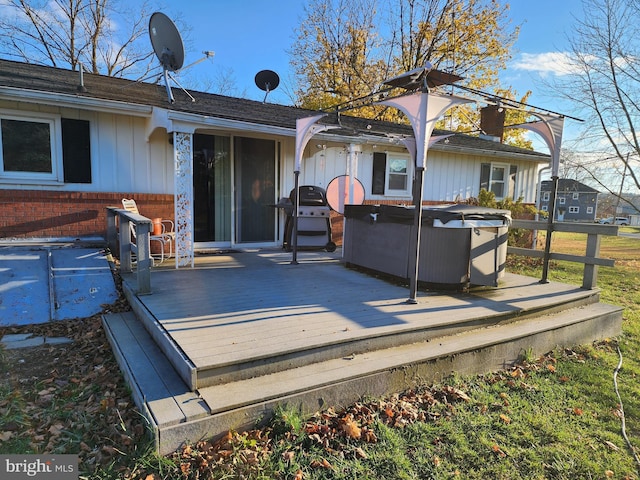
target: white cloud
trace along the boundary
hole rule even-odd
[[[543,53],[522,53],[519,59],[510,66],[515,70],[521,70],[535,72],[544,77],[552,75],[555,76],[561,76],[579,73],[570,56],[570,52],[547,52]]]

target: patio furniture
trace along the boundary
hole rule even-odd
[[[166,258],[170,258],[173,254],[172,248],[172,244],[175,238],[174,224],[172,220],[158,219],[154,219],[154,228],[149,237],[149,242],[157,242],[160,248],[160,258],[159,263],[162,263],[165,259],[165,247],[168,246],[168,254]],[[122,198],[122,202],[123,208],[131,213],[140,214],[135,200]],[[135,226],[131,223],[131,232],[134,238],[136,238]],[[152,257],[155,263],[155,258]]]

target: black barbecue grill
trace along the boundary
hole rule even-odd
[[[330,252],[335,251],[336,245],[332,242],[331,233],[330,213],[325,190],[316,186],[299,186],[300,193],[298,215],[297,240],[297,247],[303,249],[324,249]],[[285,224],[284,247],[287,251],[291,251],[293,247],[294,210],[296,202],[296,191],[294,188],[289,195],[290,208],[284,208],[287,215]]]

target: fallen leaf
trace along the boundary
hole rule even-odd
[[[611,470],[606,470],[605,472],[605,476],[608,478],[612,478],[614,476],[614,472]]]
[[[292,451],[285,451],[284,453],[283,451],[282,457],[285,462],[290,462],[294,459],[295,455],[296,454]]]
[[[296,473],[294,480],[302,480],[303,478],[303,472],[300,468]]]
[[[549,364],[546,366],[547,370],[548,370],[553,373],[556,371],[556,367],[553,365]]]
[[[511,419],[507,416],[504,414],[500,414],[500,418],[505,424],[509,424],[511,423]]]
[[[318,468],[333,469],[333,467],[327,460],[323,458],[321,461],[317,460],[312,461],[310,465],[313,468]]]
[[[466,401],[470,401],[470,397],[465,393],[457,388],[448,386],[443,389],[446,393],[456,399],[460,399]]]
[[[0,441],[8,441],[13,436],[13,432],[9,431],[3,431],[5,432],[0,432]]]
[[[441,464],[441,460],[438,456],[434,456],[433,460],[433,464],[437,467]]]
[[[366,453],[361,447],[356,447],[354,451],[355,451],[356,457],[360,459],[367,459],[368,457]]]
[[[574,407],[573,411],[575,415],[581,416],[583,414],[583,410],[577,407]]]
[[[53,436],[57,436],[61,434],[64,429],[64,425],[63,425],[59,423],[53,425],[48,429],[49,433]]]
[[[619,449],[615,444],[609,441],[604,441],[605,445],[610,448],[610,449],[614,451],[618,451]]]
[[[352,418],[348,418],[342,425],[342,429],[346,435],[350,438],[358,439],[361,438],[361,428],[357,424]]]
[[[496,444],[495,443],[492,447],[492,451],[501,457],[506,457],[506,453]]]

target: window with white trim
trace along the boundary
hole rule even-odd
[[[496,199],[500,200],[506,197],[513,197],[515,195],[517,166],[513,165],[495,163],[487,164],[481,164],[480,189],[484,189],[495,194]]]
[[[563,205],[567,202],[566,201],[565,197],[559,197],[558,199],[559,205]]]
[[[372,195],[406,196],[411,194],[411,180],[412,176],[411,163],[411,157],[402,153],[390,152],[375,152],[373,161]]]
[[[0,116],[0,180],[21,181],[32,183],[62,183],[91,183],[90,129],[88,121],[62,118],[58,115],[40,113],[32,114],[17,112],[1,111]]]
[[[573,200],[579,200],[579,192],[573,192],[572,197]]]
[[[588,207],[587,208],[586,213],[589,214],[593,214],[594,210],[594,208],[590,206]]]
[[[543,191],[542,201],[546,201],[546,202],[550,201],[550,192],[546,191],[544,193]]]
[[[60,144],[57,140],[60,127],[59,121],[56,117],[35,118],[2,114],[0,118],[0,142],[2,146],[0,150],[0,170],[3,177],[19,179],[59,180],[60,161],[61,157],[58,151]]]
[[[578,214],[580,211],[580,207],[576,206],[570,206],[569,209],[569,213],[572,214]]]

